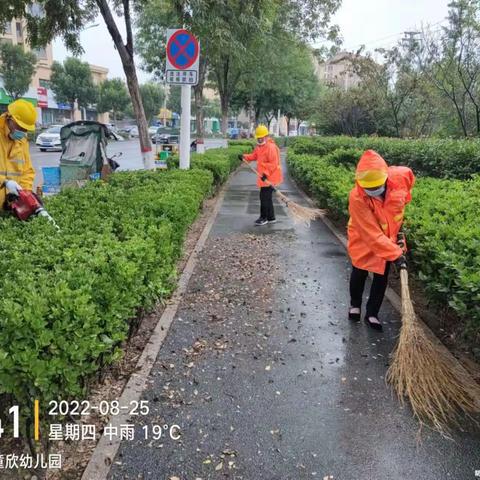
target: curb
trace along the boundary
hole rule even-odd
[[[206,242],[223,201],[229,182],[228,180],[219,192],[213,211],[188,259],[180,278],[176,289],[169,301],[145,347],[136,365],[135,373],[131,375],[118,401],[120,405],[129,405],[133,401],[139,401],[141,396],[147,385],[147,380],[162,345],[167,335],[194,270],[198,262],[198,257]],[[106,480],[112,464],[122,441],[118,437],[112,440],[102,435],[97,444],[81,478],[83,480]],[[127,413],[121,413],[118,415],[110,418],[110,424],[115,427],[126,424],[131,416]]]

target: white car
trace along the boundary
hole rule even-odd
[[[37,137],[36,144],[42,152],[49,150],[50,151],[62,151],[60,136],[60,131],[63,125],[51,125],[46,131],[42,133]]]

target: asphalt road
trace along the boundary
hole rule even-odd
[[[331,480],[475,480],[475,470],[480,470],[480,438],[478,434],[458,432],[452,442],[431,431],[423,431],[421,444],[417,440],[418,426],[407,406],[402,408],[385,383],[388,362],[400,325],[399,315],[386,301],[382,309],[384,332],[373,331],[363,324],[347,321],[349,262],[343,248],[322,222],[315,222],[310,229],[294,224],[280,205],[276,205],[278,224],[258,228],[252,225],[259,211],[258,193],[253,175],[244,167],[232,179],[222,207],[167,337],[156,360],[143,399],[149,401],[150,413],[145,417],[135,419],[135,440],[123,441],[110,471],[109,480],[145,479],[170,480],[244,479],[291,480],[316,478]],[[180,440],[143,438],[145,431],[156,425],[180,425],[182,434]],[[298,190],[288,179],[281,189],[295,200],[301,201]]]
[[[132,139],[132,140],[112,142],[108,143],[107,152],[109,156],[122,152],[122,157],[116,159],[120,164],[120,170],[133,170],[143,168],[143,164],[138,139]],[[35,187],[42,184],[42,178],[41,167],[54,166],[58,166],[61,154],[61,152],[40,152],[37,146],[32,144],[30,150],[33,164],[37,174],[35,180]],[[220,139],[205,139],[205,145],[207,149],[213,148],[217,148],[226,146],[226,140]]]

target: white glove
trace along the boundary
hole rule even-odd
[[[8,180],[6,181],[5,182],[5,186],[8,194],[9,193],[14,194],[14,195],[19,196],[19,191],[22,190],[22,187],[16,182],[12,180]]]

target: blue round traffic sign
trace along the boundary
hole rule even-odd
[[[169,61],[174,68],[181,70],[187,69],[193,65],[197,61],[199,52],[199,46],[198,41],[195,36],[186,30],[178,30],[169,38],[167,45],[167,56]]]

